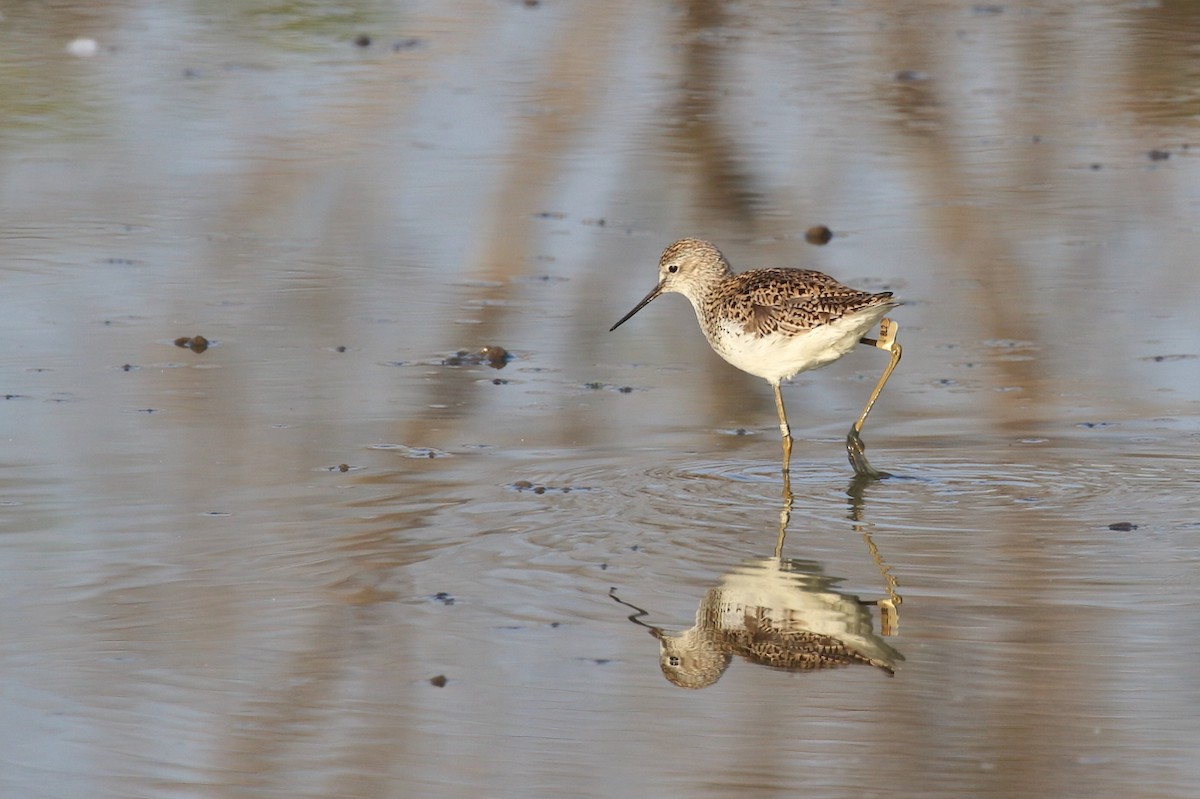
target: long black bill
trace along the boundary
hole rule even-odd
[[[629,312],[611,327],[609,332],[613,331],[620,326],[662,293],[662,284],[657,286]]]

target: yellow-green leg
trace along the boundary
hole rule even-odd
[[[880,334],[878,339],[863,338],[860,342],[889,352],[891,359],[873,390],[860,416],[850,430],[846,441],[849,460],[857,476],[868,479],[879,479],[888,475],[873,468],[867,459],[865,453],[865,446],[861,438],[861,431],[867,417],[902,355],[902,349],[896,338],[899,325],[892,320],[885,318],[880,322]]]
[[[792,438],[790,434],[790,428],[787,421],[779,382],[774,382],[772,385],[774,392],[777,409],[779,417],[783,451],[783,471],[784,475],[788,474],[790,466],[790,459],[792,448]]]

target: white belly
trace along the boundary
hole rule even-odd
[[[723,358],[737,368],[775,383],[805,371],[821,367],[841,357],[851,350],[859,341],[891,308],[887,305],[862,310],[798,335],[788,335],[776,333],[761,337],[744,331],[744,325],[723,319],[707,337],[714,350]]]

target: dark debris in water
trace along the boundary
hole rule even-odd
[[[1194,359],[1198,357],[1196,354],[1168,354],[1164,355],[1145,356],[1140,360],[1160,363]]]
[[[593,488],[584,486],[580,487],[573,487],[569,486],[561,487],[536,484],[527,480],[518,480],[508,486],[508,488],[520,492],[531,492],[535,494],[557,493],[566,494],[574,492],[587,491],[595,490]]]
[[[438,602],[447,606],[455,604],[456,599],[453,596],[446,592],[438,592],[431,597],[432,601]]]
[[[440,688],[445,687],[448,681],[445,675],[440,674],[430,678],[429,682],[432,686]]]
[[[592,381],[583,384],[583,388],[595,391],[606,390],[615,391],[618,393],[628,394],[633,392],[634,388],[628,385],[618,386],[597,381]]]
[[[205,352],[213,342],[201,335],[197,335],[189,337],[185,336],[174,339],[174,345],[181,348],[189,349],[197,354]]]
[[[401,444],[386,443],[382,444],[372,445],[368,448],[374,450],[393,451],[398,452],[404,457],[414,459],[430,459],[451,457],[451,453],[428,447],[414,447]]]
[[[1146,157],[1153,161],[1166,161],[1170,160],[1171,155],[1188,155],[1188,151],[1193,148],[1189,143],[1185,142],[1173,148],[1155,148],[1146,152]]]
[[[1139,529],[1139,525],[1126,521],[1113,523],[1108,525],[1108,529],[1112,531],[1127,532],[1133,531]]]
[[[390,46],[391,52],[400,52],[417,48],[423,44],[423,40],[415,37],[408,37],[395,40],[391,42]],[[360,48],[368,48],[373,44],[374,40],[368,33],[361,33],[352,40],[354,45]]]
[[[1018,349],[1040,349],[1039,345],[1032,341],[1016,339],[989,339],[982,342],[984,346],[995,349],[1003,349],[1007,350]]]
[[[1074,426],[1087,429],[1100,429],[1113,426],[1117,423],[1104,421],[1094,422],[1088,421],[1090,422],[1080,422]]]
[[[543,283],[560,283],[565,282],[569,279],[565,276],[548,274],[544,273],[540,274],[526,275],[513,278],[513,283],[527,283],[532,284]]]

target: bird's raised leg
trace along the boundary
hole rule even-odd
[[[790,466],[790,458],[792,447],[792,438],[790,434],[790,428],[787,421],[779,382],[772,383],[780,422],[780,429],[782,438],[783,456],[783,465],[782,469],[785,476],[788,474]]]
[[[859,477],[870,479],[880,479],[887,476],[887,473],[877,471],[870,464],[865,455],[865,446],[861,438],[861,430],[869,413],[894,369],[900,360],[902,349],[896,338],[899,325],[892,320],[885,318],[880,322],[880,334],[878,339],[863,338],[859,342],[890,352],[891,359],[873,390],[861,414],[848,433],[846,442],[849,461]]]

